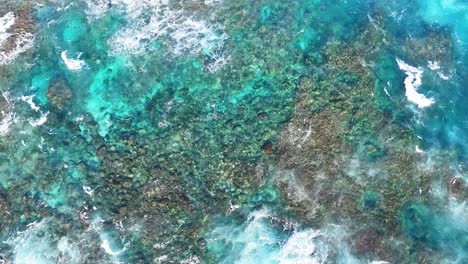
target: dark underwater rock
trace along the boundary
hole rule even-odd
[[[367,228],[358,231],[351,236],[350,243],[353,253],[360,257],[368,258],[377,256],[384,259],[385,256],[388,255],[385,251],[384,244],[384,235],[376,230],[372,228]]]
[[[71,90],[65,80],[61,79],[59,79],[52,82],[47,89],[46,94],[48,99],[51,104],[60,110],[63,110],[65,107],[69,102],[72,97],[72,93]]]

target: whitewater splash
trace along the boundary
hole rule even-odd
[[[434,99],[425,97],[426,96],[416,91],[421,86],[422,82],[423,69],[414,67],[407,64],[401,60],[397,58],[396,60],[398,65],[400,69],[404,71],[407,76],[404,82],[406,90],[406,96],[409,101],[414,103],[420,108],[424,108],[432,105],[435,101]]]
[[[37,119],[32,118],[28,118],[28,122],[31,126],[35,127],[40,126],[46,123],[49,111],[43,111],[33,102],[34,95],[28,96],[22,96],[18,98],[10,98],[8,92],[1,92],[2,100],[3,105],[0,111],[0,135],[5,136],[9,134],[11,130],[12,125],[19,122],[21,118],[19,118],[14,110],[15,102],[19,100],[29,105],[30,109],[39,114],[40,115]]]
[[[10,129],[13,123],[17,122],[16,115],[14,112],[10,112],[4,113],[2,110],[2,119],[0,122],[0,135],[7,135],[10,131]]]
[[[79,53],[77,57],[77,59],[70,58],[67,56],[67,52],[69,51],[64,51],[62,52],[61,53],[61,58],[64,63],[69,70],[72,71],[80,71],[83,67],[87,66],[86,65],[85,61],[79,59],[81,58],[82,53]]]
[[[12,247],[13,251],[13,263],[22,264],[28,263],[33,264],[69,263],[80,263],[80,252],[76,244],[69,241],[67,237],[62,237],[55,243],[50,228],[53,223],[52,219],[48,218],[38,222],[34,222],[28,225],[28,228],[24,231],[20,232],[15,236],[8,239],[4,242]]]
[[[212,238],[208,240],[208,249],[220,256],[224,256],[220,259],[220,263],[252,263],[311,264],[325,263],[328,256],[328,248],[324,242],[325,238],[321,231],[312,229],[296,230],[292,227],[293,223],[285,222],[283,227],[275,226],[275,221],[278,225],[279,219],[273,216],[265,209],[250,213],[246,222],[242,226],[228,225],[224,224],[214,229],[211,234]]]
[[[12,250],[11,255],[12,263],[19,264],[41,264],[64,263],[78,264],[81,263],[89,263],[91,257],[95,262],[98,254],[100,263],[123,263],[118,259],[119,255],[127,250],[126,246],[116,251],[115,240],[103,229],[102,224],[103,220],[99,217],[94,218],[94,220],[89,222],[90,226],[87,230],[77,234],[69,232],[64,236],[59,236],[61,225],[55,218],[45,218],[40,221],[28,224],[26,229],[11,236],[3,242],[11,247]],[[100,239],[101,244],[98,243]]]
[[[15,18],[14,13],[10,12],[1,17],[0,18],[0,47],[7,38],[11,36],[11,34],[7,32],[9,30],[11,26],[13,26],[15,22]]]
[[[37,119],[29,118],[28,120],[31,126],[35,127],[43,125],[47,121],[47,117],[49,113],[48,111],[44,112],[33,102],[34,95],[30,96],[24,96],[24,95],[20,97],[20,100],[28,104],[32,110],[40,114],[40,117]]]
[[[9,12],[2,17],[0,17],[0,65],[5,65],[11,63],[15,59],[22,53],[33,47],[34,39],[34,35],[30,33],[23,30],[16,33],[10,32],[11,28],[16,24],[16,18],[13,12]],[[6,47],[6,41],[13,41],[12,47]]]
[[[229,60],[229,56],[224,52],[224,44],[228,37],[221,25],[211,23],[206,20],[202,19],[199,13],[194,11],[188,12],[182,9],[175,9],[170,6],[168,1],[158,0],[150,0],[137,2],[126,0],[118,0],[111,2],[120,13],[125,13],[128,19],[128,23],[114,34],[108,41],[109,46],[111,47],[110,54],[114,56],[123,54],[130,55],[142,55],[149,51],[157,49],[158,43],[161,43],[167,46],[172,55],[177,56],[184,54],[204,54],[210,58],[210,64],[205,67],[210,71],[216,71]],[[89,9],[93,8],[98,11],[92,12],[88,12],[93,19],[102,16],[106,11],[107,3],[102,2],[88,1],[88,5]],[[220,1],[205,1],[204,5],[209,10],[220,4]],[[210,21],[213,19],[213,15],[211,15]]]
[[[437,61],[428,61],[428,68],[432,70],[432,71],[436,71],[437,74],[441,79],[446,81],[450,79],[451,78],[440,71],[441,67]]]
[[[3,136],[7,135],[10,131],[12,125],[18,121],[17,117],[16,119],[16,114],[13,110],[13,103],[9,98],[9,96],[7,92],[1,92],[2,96],[6,105],[1,110],[1,118],[2,118],[0,122],[0,135]]]
[[[244,223],[222,221],[216,225],[207,238],[207,249],[218,257],[217,263],[233,263],[237,264],[252,263],[304,264],[340,263],[355,264],[388,264],[386,260],[367,258],[360,259],[353,254],[349,242],[351,233],[345,225],[327,224],[319,229],[311,228],[303,228],[298,224],[276,216],[268,209],[264,208],[259,210],[251,212]]]

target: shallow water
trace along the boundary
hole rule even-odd
[[[298,1],[158,0],[0,1],[0,238],[2,263],[429,263],[466,263],[468,259],[468,175],[468,120],[466,115],[468,104],[468,2],[452,0],[409,1],[317,0]]]

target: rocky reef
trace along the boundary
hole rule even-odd
[[[37,3],[0,1],[1,30],[0,49],[0,176],[1,262],[24,263],[33,255],[40,263],[256,263],[260,261],[275,263],[342,263],[343,259],[352,263],[442,263],[467,260],[466,204],[467,200],[465,130],[457,121],[464,109],[451,105],[464,91],[459,85],[464,80],[455,58],[461,52],[449,29],[418,20],[417,27],[408,21],[420,6],[413,4],[412,9],[379,1],[286,1],[135,1],[41,1]],[[422,108],[408,94],[409,89],[418,97],[434,103]]]

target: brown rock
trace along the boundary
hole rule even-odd
[[[273,146],[271,142],[269,141],[268,141],[264,143],[261,148],[262,148],[262,151],[266,154],[272,154],[273,152]]]
[[[351,246],[353,253],[360,257],[370,257],[377,256],[382,258],[389,257],[385,255],[384,242],[384,238],[383,234],[372,228],[368,228],[357,231],[351,238]]]
[[[61,79],[57,80],[55,80],[51,83],[47,89],[46,94],[47,97],[50,103],[54,106],[61,110],[63,110],[68,103],[72,96],[72,94],[71,90],[67,84],[65,80]]]

